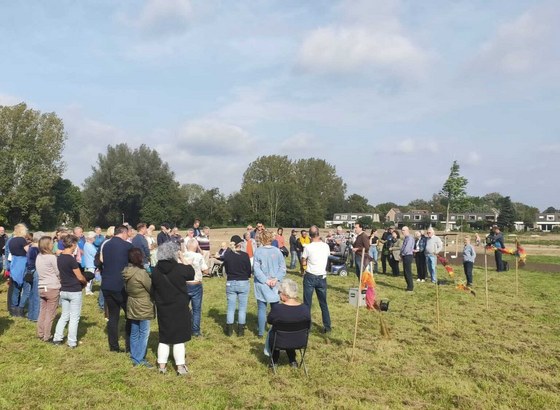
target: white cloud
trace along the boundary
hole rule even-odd
[[[253,142],[253,139],[248,132],[238,126],[209,119],[204,119],[187,122],[179,132],[177,138],[177,145],[196,154],[205,155],[221,155],[241,153],[245,152],[250,149]]]
[[[479,164],[481,160],[481,155],[474,151],[472,151],[468,153],[466,159],[465,158],[465,163],[469,165],[475,165]]]
[[[385,142],[380,149],[381,152],[386,153],[402,155],[432,154],[439,153],[439,145],[435,140],[423,137],[411,138],[401,138],[398,137],[389,139],[393,142]]]
[[[557,42],[560,37],[560,27],[558,23],[560,16],[560,5],[548,2],[524,13],[515,19],[499,26],[494,36],[482,46],[473,63],[475,69],[496,74],[516,75],[552,73],[557,73],[560,67],[560,52],[557,46]]]
[[[318,142],[314,135],[308,133],[302,132],[282,140],[279,147],[281,152],[287,154],[294,154],[298,156],[307,156],[311,149],[314,152],[316,152],[318,146]]]
[[[189,26],[193,13],[193,8],[190,0],[147,0],[144,5],[138,13],[134,15],[121,15],[120,20],[146,34],[157,36],[163,36],[181,33],[185,32]]]

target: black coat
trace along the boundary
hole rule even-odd
[[[183,343],[191,339],[191,313],[189,307],[190,298],[187,293],[186,281],[194,280],[195,271],[192,266],[180,264],[176,261],[172,260],[164,260],[158,262],[153,270],[152,277],[152,284],[155,302],[157,310],[157,315],[159,330],[159,342],[166,344],[174,344]]]

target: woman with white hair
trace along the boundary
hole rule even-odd
[[[262,230],[259,235],[262,245],[256,249],[254,256],[254,282],[255,296],[257,300],[258,314],[258,338],[263,337],[266,324],[266,310],[267,304],[272,305],[279,302],[278,289],[278,285],[283,279],[286,273],[285,259],[281,252],[278,248],[272,246],[273,234],[267,230]]]
[[[157,318],[159,327],[158,364],[160,373],[166,373],[166,366],[170,352],[172,348],[178,375],[188,375],[185,357],[185,347],[184,343],[191,339],[191,313],[189,307],[190,298],[187,289],[187,281],[194,281],[195,273],[193,266],[178,263],[180,250],[177,244],[170,242],[164,242],[158,248],[157,256],[158,261],[152,272],[152,282],[153,294],[157,310]]]
[[[295,324],[309,322],[311,319],[309,307],[303,304],[298,301],[298,286],[292,279],[285,279],[279,286],[279,292],[282,303],[273,305],[267,319],[268,323],[272,325],[268,336],[267,347],[269,353],[272,349],[272,344],[274,339],[275,325],[279,323],[286,324]],[[291,367],[298,367],[295,350],[289,350],[286,351]],[[275,365],[278,361],[280,352],[276,348],[272,353],[272,358]]]

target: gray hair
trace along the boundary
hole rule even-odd
[[[166,260],[178,260],[178,253],[179,249],[176,243],[170,242],[166,242],[162,244],[157,248],[157,261]]]
[[[290,279],[284,279],[279,285],[279,291],[286,296],[291,299],[294,299],[298,297],[298,287],[297,283]]]
[[[88,239],[94,239],[95,237],[95,232],[91,231],[89,231],[85,234],[85,238]]]
[[[38,242],[41,238],[41,237],[45,236],[45,233],[43,231],[39,231],[34,233],[33,234],[33,241],[34,243],[38,243]]]
[[[198,240],[194,238],[192,238],[187,241],[186,246],[187,250],[189,250],[194,245],[196,249],[198,246]]]

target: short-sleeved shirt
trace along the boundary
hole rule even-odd
[[[306,272],[315,275],[326,275],[326,267],[330,253],[330,248],[326,243],[322,242],[312,242],[305,246],[302,257],[307,260],[307,267]]]
[[[60,275],[61,288],[60,289],[61,291],[74,292],[81,292],[82,288],[82,285],[75,275],[73,269],[79,269],[79,265],[75,258],[71,255],[67,254],[61,254],[57,259],[57,264]]]
[[[25,246],[27,246],[27,242],[25,238],[23,237],[14,237],[9,241],[8,245],[10,253],[14,256],[26,256],[27,254],[26,249],[25,251]]]

